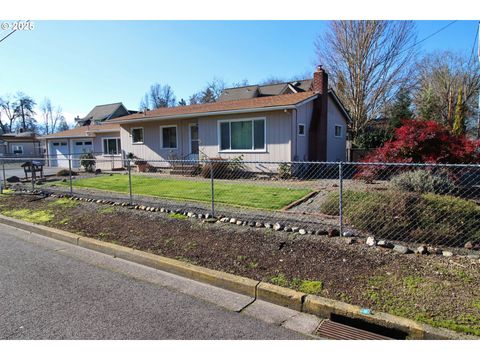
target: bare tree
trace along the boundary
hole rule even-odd
[[[22,92],[18,92],[16,96],[14,108],[16,120],[17,118],[20,123],[20,128],[25,131],[36,131],[36,121],[34,117],[36,114],[34,110],[36,103],[32,98]]]
[[[6,117],[5,123],[2,119],[0,122],[0,126],[3,133],[10,133],[12,130],[14,122],[16,118],[15,108],[16,106],[13,96],[9,94],[0,97],[0,113],[3,113]]]
[[[145,94],[140,103],[140,110],[149,109],[156,109],[164,107],[173,107],[176,103],[176,99],[173,91],[171,87],[167,84],[163,86],[159,83],[155,83],[150,87],[149,91]]]
[[[189,101],[190,105],[216,102],[224,90],[226,86],[225,82],[221,79],[215,77],[212,81],[208,82],[204,89],[190,96]]]
[[[468,56],[447,51],[442,52],[437,52],[426,55],[417,65],[418,71],[418,87],[415,96],[415,104],[418,114],[422,116],[422,110],[426,108],[432,109],[429,111],[430,120],[435,120],[452,128],[455,116],[455,108],[457,104],[459,91],[462,93],[460,106],[463,110],[463,116],[471,121],[476,112],[478,91],[480,91],[480,65],[476,62],[470,62]]]
[[[364,130],[371,120],[382,115],[385,111],[386,107],[401,87],[409,89],[412,78],[413,63],[416,52],[415,44],[416,38],[415,24],[411,21],[331,21],[328,30],[316,40],[315,45],[319,63],[325,67],[330,76],[331,82],[337,94],[349,111],[353,121],[349,128],[353,137]]]
[[[51,100],[49,98],[45,98],[40,107],[43,121],[44,134],[51,134],[56,132],[58,125],[61,121],[65,119],[62,113],[62,109],[59,105],[55,108],[52,104]]]

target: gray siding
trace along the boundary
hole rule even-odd
[[[328,102],[328,113],[327,136],[327,161],[345,161],[346,157],[346,125],[347,125],[345,117],[341,111],[338,108],[335,102],[334,102],[329,95]],[[342,126],[342,137],[335,137],[335,126],[337,125]]]
[[[293,138],[293,144],[292,148],[293,160],[298,161],[303,161],[308,160],[309,142],[309,132],[313,109],[313,102],[311,101],[298,107],[296,118],[294,117],[292,133],[295,134]],[[305,135],[301,137],[298,133],[298,124],[305,124]]]
[[[41,150],[40,142],[22,141],[5,141],[7,142],[6,151],[6,155],[10,156],[25,157],[36,157],[40,155],[42,155],[42,148]],[[22,146],[23,148],[23,154],[14,154],[14,150],[15,146]]]

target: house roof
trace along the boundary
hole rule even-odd
[[[229,88],[224,89],[218,100],[219,102],[266,96],[274,96],[284,94],[286,94],[289,87],[295,91],[290,90],[288,93],[297,92],[307,92],[311,90],[312,79],[306,79],[295,81],[264,85],[250,85],[241,87]]]
[[[245,99],[193,105],[161,108],[153,110],[112,119],[105,121],[108,123],[120,123],[137,122],[149,119],[153,120],[173,118],[185,118],[195,116],[200,116],[219,115],[229,113],[235,113],[259,111],[264,111],[279,110],[287,108],[292,108],[301,103],[307,101],[312,100],[318,96],[313,92],[303,92],[298,93],[274,96],[260,97],[249,99]]]
[[[92,137],[96,135],[93,135],[100,132],[113,132],[120,131],[120,128],[118,124],[112,124],[103,123],[99,125],[94,125],[82,126],[78,127],[68,130],[40,137],[40,139],[66,138]]]
[[[125,112],[130,112],[124,106],[122,102],[117,102],[119,103],[115,103],[99,105],[95,106],[85,117],[78,119],[81,121],[85,121],[89,120],[94,121],[102,121],[108,119],[117,109],[121,107],[125,108]]]
[[[18,133],[8,133],[0,135],[0,139],[10,141],[32,141],[36,139],[36,134],[33,132],[20,132]]]

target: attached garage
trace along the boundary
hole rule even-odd
[[[118,124],[103,124],[78,127],[58,133],[45,136],[41,138],[45,143],[47,151],[47,163],[49,166],[69,169],[69,156],[72,155],[72,169],[80,169],[80,155],[87,153],[93,153],[96,160],[96,169],[109,170],[122,167],[122,152],[120,142],[120,129]],[[106,142],[108,146],[104,146]]]

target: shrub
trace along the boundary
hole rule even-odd
[[[469,241],[476,242],[480,241],[480,207],[472,201],[462,199],[448,195],[409,193],[394,191],[375,192],[347,190],[343,195],[343,211],[345,222],[359,229],[373,234],[378,237],[394,240],[422,242],[441,245],[461,246]],[[321,207],[321,211],[330,215],[338,215],[339,193],[331,192]]]
[[[284,179],[290,179],[292,176],[292,168],[291,164],[287,163],[281,163],[278,168],[278,174],[279,178]]]
[[[210,158],[211,162],[206,163],[202,168],[200,173],[202,177],[207,178],[211,178],[213,170],[213,177],[217,179],[234,179],[239,178],[246,177],[248,173],[243,162],[243,155],[231,159],[215,158]]]
[[[63,170],[59,170],[56,174],[56,176],[68,176],[70,175],[70,171],[67,169],[61,169]],[[71,175],[74,176],[78,175],[75,171],[71,171]]]
[[[95,158],[92,152],[87,152],[89,153],[85,153],[80,156],[80,166],[84,168],[86,172],[93,172],[96,164]]]
[[[478,151],[480,142],[469,139],[463,135],[452,135],[449,128],[434,121],[404,120],[401,127],[396,130],[393,140],[385,142],[383,146],[368,154],[363,160],[363,162],[387,162],[396,163],[400,162],[409,163],[448,163],[452,164],[457,163],[478,163],[480,160],[480,152]],[[368,167],[370,166],[360,166],[357,177],[369,179],[374,179],[385,170],[382,166]]]
[[[455,185],[454,183],[445,172],[439,172],[435,174],[426,170],[416,170],[403,173],[395,176],[391,178],[392,185],[399,190],[422,193],[428,193],[445,194],[453,192]]]

